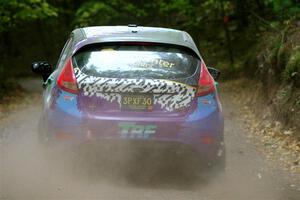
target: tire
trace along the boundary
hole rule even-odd
[[[225,173],[226,165],[226,153],[224,145],[222,149],[221,152],[222,150],[222,155],[218,156],[217,157],[213,163],[212,164],[209,170],[211,175],[216,176],[221,175]]]
[[[48,157],[50,155],[49,144],[47,134],[47,130],[46,132],[45,127],[41,118],[38,123],[37,140],[38,145],[40,150],[41,150],[45,157]]]

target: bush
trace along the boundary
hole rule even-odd
[[[285,69],[283,73],[283,76],[284,80],[289,81],[299,81],[300,77],[300,51],[297,51],[291,55],[289,59]]]

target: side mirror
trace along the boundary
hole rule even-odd
[[[51,74],[52,72],[52,68],[50,64],[48,62],[44,61],[39,61],[37,62],[33,62],[31,66],[32,71],[35,73],[42,75],[44,81],[46,81]]]
[[[208,70],[211,75],[214,79],[215,80],[217,81],[219,79],[220,75],[221,74],[219,70],[216,69],[211,67],[207,67]]]

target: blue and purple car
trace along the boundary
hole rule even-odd
[[[47,62],[36,62],[32,64],[32,70],[42,75],[44,80],[43,110],[40,125],[40,140],[49,145],[71,146],[84,144],[110,142],[117,141],[118,143],[134,141],[134,143],[156,143],[162,146],[174,146],[175,150],[179,145],[193,152],[209,165],[215,164],[224,165],[225,151],[223,139],[223,120],[222,109],[216,87],[215,80],[219,74],[217,70],[211,68],[207,68],[193,40],[189,34],[183,31],[164,28],[143,27],[130,25],[126,26],[102,26],[79,28],[72,32],[63,49],[57,64],[53,70]]]

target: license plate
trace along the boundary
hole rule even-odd
[[[151,111],[153,108],[153,95],[149,94],[124,94],[123,96],[122,94],[121,106],[122,110],[130,110]]]

